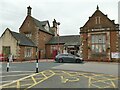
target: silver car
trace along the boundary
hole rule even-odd
[[[60,63],[65,62],[71,62],[82,63],[83,61],[80,57],[75,55],[69,54],[59,54],[55,57],[55,61]]]

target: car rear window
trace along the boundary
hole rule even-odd
[[[68,54],[60,54],[60,56],[68,56]]]

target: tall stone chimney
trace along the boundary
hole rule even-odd
[[[33,9],[29,6],[28,8],[27,6],[27,15],[30,15],[31,17],[31,9]]]
[[[53,22],[53,28],[52,26],[54,33],[55,34],[53,35],[58,36],[59,32],[58,34],[59,31],[57,30],[59,29],[58,26],[59,25],[61,24],[58,22],[56,22],[55,18]]]
[[[57,28],[57,23],[55,19],[54,19],[53,23],[53,27]]]

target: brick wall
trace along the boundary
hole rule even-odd
[[[46,58],[46,54],[45,45],[53,36],[53,35],[47,33],[41,30],[40,29],[40,28],[36,26],[31,16],[27,16],[22,25],[21,26],[19,32],[20,30],[20,33],[26,34],[27,33],[31,33],[31,38],[30,39],[37,45],[38,49],[38,58]]]
[[[40,58],[46,58],[46,49],[45,45],[53,36],[42,31],[39,31],[39,40],[38,38],[39,45],[38,45],[40,52]]]
[[[114,60],[111,57],[111,52],[118,52],[118,32],[116,28],[116,23],[115,25],[114,20],[110,20],[107,16],[108,15],[104,15],[100,10],[96,10],[94,14],[90,17],[89,18],[89,19],[84,26],[80,28],[80,35],[82,39],[82,45],[81,47],[83,48],[81,48],[84,60],[93,60],[92,56],[90,59],[90,55],[91,53],[90,48],[88,48],[90,44],[91,38],[90,36],[93,34],[103,34],[103,32],[106,36],[106,56],[107,54],[106,58],[101,57],[95,58],[98,60]],[[100,21],[99,23],[97,22],[96,24],[96,18],[97,18],[100,17]],[[99,29],[98,31],[92,31],[95,29]],[[110,43],[110,47],[109,50],[107,49],[109,45]],[[103,30],[99,30],[101,29],[105,29]],[[98,22],[98,19],[97,20]]]
[[[17,60],[21,61],[28,60],[28,61],[36,59],[36,47],[32,47],[20,46],[19,56]],[[26,49],[24,48],[31,48],[31,57],[25,57],[25,53]]]

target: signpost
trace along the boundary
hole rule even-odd
[[[116,59],[120,58],[120,52],[113,52],[111,53],[112,57],[112,58],[116,58]]]

